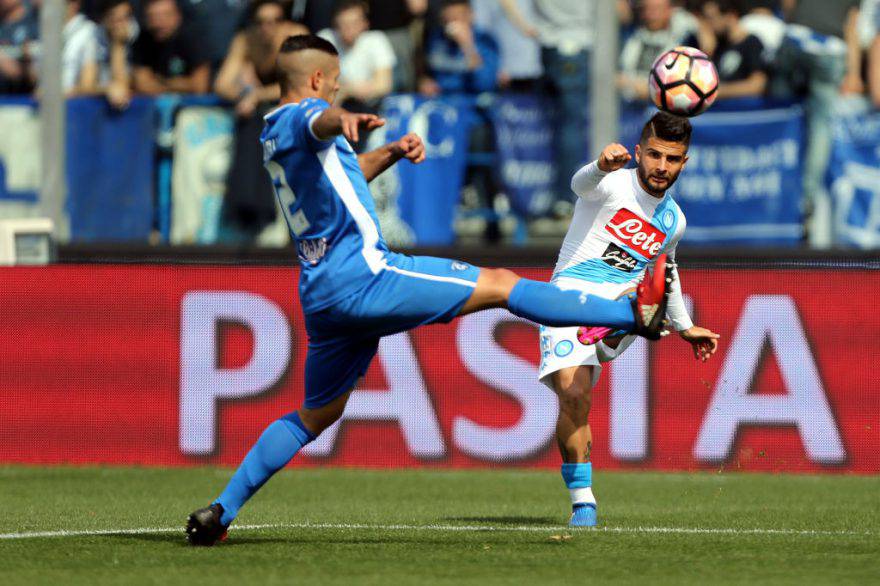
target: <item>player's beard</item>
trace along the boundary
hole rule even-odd
[[[674,174],[668,174],[664,177],[667,181],[659,186],[651,182],[656,180],[648,175],[647,171],[643,167],[642,165],[638,165],[637,170],[641,185],[651,194],[658,197],[663,196],[667,190],[671,188],[676,181],[681,171]]]

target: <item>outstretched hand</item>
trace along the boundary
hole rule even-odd
[[[418,164],[424,161],[426,157],[425,147],[420,137],[414,133],[410,133],[389,145],[396,157],[408,160],[414,164]]]
[[[632,158],[627,148],[620,144],[616,143],[612,143],[604,148],[598,160],[598,167],[604,172],[610,172],[618,170],[624,167]]]
[[[343,136],[351,142],[359,142],[359,129],[372,130],[381,127],[386,123],[385,119],[373,114],[362,114],[347,112],[340,115],[340,120]]]
[[[691,344],[696,359],[705,362],[716,352],[720,335],[709,330],[698,326],[692,326],[691,328],[679,332],[680,336],[686,341]]]

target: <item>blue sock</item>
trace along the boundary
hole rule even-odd
[[[314,435],[306,429],[296,411],[277,420],[268,426],[248,453],[222,493],[215,502],[223,506],[224,512],[221,518],[221,524],[228,525],[236,517],[239,510],[256,491],[273,475],[290,461],[302,447],[315,439]]]
[[[586,488],[591,487],[591,481],[592,471],[591,462],[585,463],[563,463],[561,467],[561,473],[567,488],[571,489]]]
[[[630,300],[626,297],[616,300],[611,300],[573,290],[564,291],[549,283],[525,279],[521,279],[513,288],[508,299],[508,307],[511,313],[543,325],[554,327],[583,326],[602,326],[631,331],[635,325]]]
[[[577,508],[583,506],[591,506],[594,510],[596,507],[596,502],[591,487],[592,466],[590,462],[585,463],[563,463],[561,469],[562,476],[569,491],[573,508]]]

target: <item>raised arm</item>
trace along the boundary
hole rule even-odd
[[[597,189],[599,184],[608,173],[624,167],[632,158],[625,146],[613,142],[604,148],[599,159],[579,169],[571,179],[571,188],[574,193],[583,199],[594,200],[601,199],[602,194]]]
[[[360,114],[349,112],[342,108],[330,106],[313,120],[309,122],[312,134],[319,140],[325,141],[341,134],[351,142],[359,142],[359,129],[370,130],[381,127],[386,123],[384,119],[372,114]]]
[[[388,144],[375,150],[358,156],[358,162],[363,173],[368,182],[372,180],[398,161],[402,159],[406,159],[415,164],[425,161],[425,148],[419,136],[413,133],[406,135],[399,140]]]

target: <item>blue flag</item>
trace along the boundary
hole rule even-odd
[[[396,180],[385,180],[391,193],[388,197],[390,204],[377,197],[377,209],[384,234],[392,245],[406,244],[422,246],[440,246],[454,244],[454,217],[464,177],[467,160],[469,131],[474,121],[474,109],[470,100],[453,98],[429,99],[411,95],[388,97],[383,103],[383,115],[387,121],[386,126],[371,139],[371,148],[379,142],[392,142],[411,132],[417,133],[425,143],[427,159],[417,166],[402,160],[390,170]],[[395,214],[404,225],[396,227],[402,232],[409,232],[409,237],[395,238],[395,228],[385,221],[390,207],[396,209]]]
[[[865,110],[851,109],[848,113],[837,118],[835,122],[833,150],[829,168],[829,178],[834,205],[835,232],[837,243],[865,248],[880,248],[880,147],[880,113]]]

